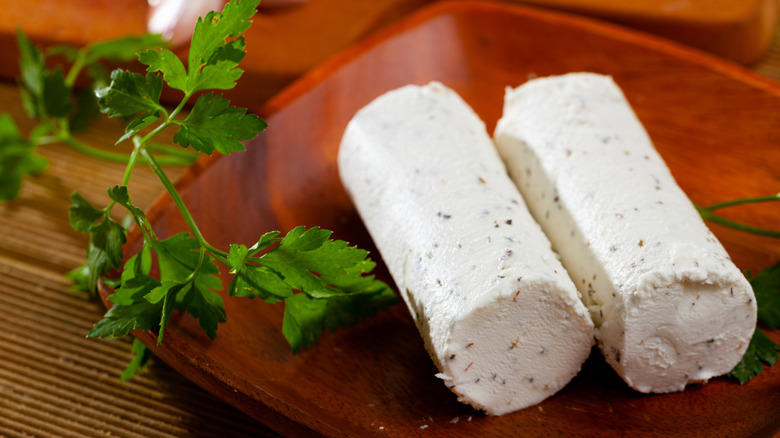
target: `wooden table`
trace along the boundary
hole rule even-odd
[[[102,317],[104,306],[81,293],[72,292],[64,274],[85,261],[85,236],[71,230],[67,217],[70,194],[76,189],[91,201],[104,204],[106,188],[119,182],[124,167],[87,158],[66,147],[52,146],[40,150],[52,163],[50,169],[42,175],[27,180],[20,197],[15,201],[0,205],[0,337],[0,436],[241,436],[274,436],[269,430],[191,384],[163,363],[155,360],[145,374],[120,385],[118,378],[131,355],[129,339],[110,341],[85,339],[85,335],[93,323]],[[135,202],[146,207],[163,191],[154,174],[142,168],[135,172],[131,186]],[[23,113],[18,93],[13,83],[3,81],[0,85],[0,111],[11,114],[24,132],[33,125]],[[780,80],[780,31],[775,34],[770,50],[751,69],[772,79]],[[91,144],[112,144],[123,129],[118,121],[105,120],[84,134],[84,141]],[[292,78],[280,76],[276,90]],[[170,169],[174,178],[183,169]],[[359,39],[364,29],[351,35]]]

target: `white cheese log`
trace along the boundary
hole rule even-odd
[[[575,286],[560,263],[538,224],[534,221],[500,159],[482,121],[456,93],[436,82],[425,86],[407,86],[381,96],[359,111],[347,127],[340,146],[338,161],[341,178],[404,299],[445,384],[463,401],[494,416],[535,405],[559,390],[577,374],[594,343],[592,322]]]
[[[621,91],[609,76],[581,73],[533,80],[506,93],[504,111],[495,131],[496,145],[535,218],[539,221],[581,292],[595,322],[597,342],[605,358],[630,386],[642,392],[668,392],[682,390],[688,383],[701,382],[730,371],[744,354],[756,324],[756,304],[750,285],[676,183]]]

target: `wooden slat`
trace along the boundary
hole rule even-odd
[[[85,157],[63,146],[51,146],[40,150],[52,163],[46,174],[26,180],[19,200],[0,205],[0,326],[0,436],[81,437],[273,436],[266,428],[196,387],[161,362],[154,362],[146,373],[128,382],[119,383],[119,376],[131,357],[129,339],[106,341],[84,338],[93,323],[101,318],[105,310],[102,304],[70,289],[70,282],[62,275],[84,262],[86,237],[70,229],[67,217],[70,193],[76,189],[98,206],[106,203],[105,189],[121,181],[123,165],[106,163]],[[142,207],[148,206],[163,190],[157,179],[147,168],[137,168],[131,183],[131,197]],[[18,93],[13,84],[1,83],[0,88],[0,110],[11,113],[24,133],[31,128],[31,121],[22,113]],[[82,139],[92,145],[110,148],[122,132],[118,121],[99,122]],[[170,169],[174,179],[182,169]]]

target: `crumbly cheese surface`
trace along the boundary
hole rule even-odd
[[[579,73],[533,80],[516,89],[507,89],[503,118],[498,122],[494,137],[498,148],[532,213],[544,229],[582,295],[596,325],[597,341],[605,358],[630,386],[642,392],[668,392],[682,390],[688,383],[701,382],[730,371],[745,352],[756,324],[756,304],[750,285],[696,211],[671,174],[619,88],[610,77],[586,73]]]
[[[455,92],[435,82],[425,86],[407,86],[382,95],[357,113],[343,136],[338,158],[341,178],[392,275],[418,327],[426,347],[440,372],[438,376],[462,401],[495,416],[534,405],[559,390],[577,374],[594,343],[592,322],[573,284],[507,173],[481,120]]]

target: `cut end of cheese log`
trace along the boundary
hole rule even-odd
[[[594,342],[592,321],[576,289],[510,178],[481,120],[456,93],[436,82],[425,86],[407,86],[382,95],[358,112],[347,127],[340,148],[338,161],[341,178],[404,299],[444,383],[463,401],[494,416],[532,406],[558,391],[578,373]]]
[[[564,387],[579,371],[593,344],[592,327],[581,312],[573,311],[579,306],[573,301],[567,287],[543,278],[526,279],[514,297],[500,298],[482,307],[474,309],[452,325],[443,358],[435,357],[442,372],[437,375],[458,395],[460,400],[493,415],[499,415],[537,404]]]
[[[642,392],[667,392],[683,390],[688,383],[701,383],[730,371],[742,358],[756,325],[756,303],[750,285],[704,222],[674,179],[620,89],[610,77],[587,73],[536,79],[506,93],[503,118],[498,122],[494,137],[500,153],[535,218],[539,221],[580,291],[596,325],[596,339],[605,358],[629,385]]]

